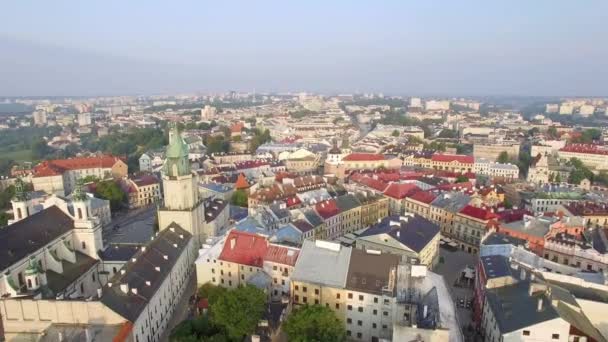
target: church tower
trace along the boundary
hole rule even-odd
[[[98,258],[98,251],[103,250],[102,227],[100,219],[92,214],[90,198],[86,194],[83,189],[84,183],[82,179],[78,179],[72,197],[74,224],[73,245],[76,250],[93,258]]]
[[[17,178],[14,185],[15,187],[15,195],[11,202],[13,210],[14,218],[13,220],[10,220],[9,224],[19,221],[33,214],[33,210],[31,202],[28,197],[27,192],[25,188],[25,184],[21,178]]]
[[[204,214],[204,207],[202,199],[199,195],[198,186],[198,175],[191,171],[188,156],[189,153],[187,144],[184,141],[175,125],[171,125],[169,136],[170,141],[166,151],[166,159],[162,169],[162,176],[164,196],[164,206],[159,209],[158,216],[160,230],[165,229],[172,223],[176,223],[189,232],[198,240],[199,246],[207,238],[203,236]]]

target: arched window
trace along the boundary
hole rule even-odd
[[[82,249],[85,250],[86,250],[86,242],[84,241],[82,241]]]
[[[113,273],[116,274],[117,272],[117,271],[116,267],[113,267]]]
[[[32,287],[31,279],[27,279],[27,287],[30,288]]]
[[[18,220],[22,219],[22,213],[21,208],[17,208],[17,218]]]
[[[82,209],[80,208],[77,209],[78,219],[82,219]]]

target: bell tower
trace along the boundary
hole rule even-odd
[[[76,250],[97,259],[97,252],[103,249],[102,230],[101,222],[99,218],[92,215],[90,199],[83,189],[84,184],[82,179],[78,179],[72,196],[72,204],[74,212],[74,224],[73,245]]]
[[[202,235],[204,219],[204,209],[203,202],[199,195],[198,186],[198,175],[191,171],[188,157],[189,153],[188,147],[181,135],[175,124],[171,124],[169,133],[170,141],[166,151],[166,159],[162,169],[162,176],[164,195],[164,205],[158,211],[159,229],[165,229],[173,222],[178,224],[198,239],[199,245],[203,242],[206,237]]]
[[[14,185],[15,189],[15,194],[11,202],[13,210],[13,215],[14,219],[9,223],[13,223],[21,220],[33,214],[33,208],[31,207],[27,192],[25,186],[25,184],[21,178],[17,178]]]

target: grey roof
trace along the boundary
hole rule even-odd
[[[442,194],[435,198],[431,203],[432,206],[440,208],[450,212],[459,212],[471,201],[471,197],[463,193],[457,192],[451,192]]]
[[[133,255],[138,251],[140,246],[131,244],[111,244],[104,250],[99,252],[99,257],[104,261],[126,261],[130,260]]]
[[[337,207],[339,208],[341,212],[347,211],[355,208],[361,206],[361,203],[354,194],[345,194],[347,195],[340,196],[335,198]]]
[[[274,204],[269,206],[269,209],[279,220],[282,219],[290,217],[290,211],[285,208],[281,208],[279,204]]]
[[[233,190],[233,186],[228,184],[207,183],[203,184],[199,182],[199,187],[205,188],[211,191],[219,193],[225,193]]]
[[[480,258],[481,264],[484,270],[487,279],[499,278],[507,276],[512,275],[511,268],[508,261],[508,258],[502,255],[490,255],[488,256],[484,256]]]
[[[27,217],[4,228],[0,229],[0,270],[4,270],[30,254],[42,248],[46,245],[74,228],[73,219],[56,206],[53,206]]]
[[[548,218],[540,217],[524,216],[524,220],[516,221],[512,222],[503,224],[503,227],[510,229],[524,232],[528,234],[540,237],[544,237],[548,232],[551,224],[555,222],[553,218],[549,219]]]
[[[516,246],[523,246],[527,244],[526,240],[514,237],[509,235],[494,232],[489,235],[482,241],[482,245],[501,245],[510,244]]]
[[[75,250],[75,256],[76,262],[72,263],[64,260],[61,261],[63,268],[63,273],[57,273],[49,269],[46,272],[47,280],[49,289],[56,295],[65,290],[70,285],[90,269],[100,262],[98,260],[94,259],[89,256]]]
[[[134,323],[145,308],[169,273],[179,257],[184,251],[193,236],[174,222],[165,229],[161,231],[146,246],[146,250],[141,250],[133,257],[137,260],[128,262],[123,268],[125,273],[118,272],[103,289],[103,294],[100,301],[114,311]],[[120,288],[121,284],[129,284],[129,293],[125,294]],[[138,291],[136,295],[130,291],[134,288]]]
[[[342,246],[338,244],[320,240],[314,241],[304,240],[294,271],[291,278],[293,280],[325,285],[338,288],[344,288],[346,285],[346,281],[352,250],[352,248]]]
[[[391,272],[396,272],[400,260],[400,256],[392,254],[372,254],[360,249],[353,249],[351,255],[347,278],[346,288],[361,292],[378,294],[382,294],[383,287],[388,286]]]
[[[528,292],[530,283],[526,281],[522,281],[515,284],[487,290],[486,295],[487,300],[497,322],[501,334],[505,334],[511,332],[559,317],[557,311],[552,307],[551,302],[545,295],[543,291],[534,293],[530,296]],[[539,312],[537,308],[538,300],[542,300],[542,308]]]
[[[418,215],[406,216],[402,218],[394,215],[383,218],[380,223],[375,224],[360,234],[361,239],[367,236],[372,236],[380,234],[387,234],[414,251],[419,252],[428,245],[428,243],[440,233],[440,229],[438,225]],[[391,222],[398,223],[398,225],[392,225]]]
[[[205,201],[205,223],[209,223],[216,219],[219,215],[225,209],[229,202],[219,199],[210,199]]]
[[[320,226],[324,223],[323,219],[313,210],[311,209],[307,209],[302,211],[307,221],[314,227]]]

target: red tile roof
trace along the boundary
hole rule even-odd
[[[237,122],[230,126],[231,133],[241,133],[241,132],[244,128],[244,124],[241,122]]]
[[[117,162],[121,160],[120,158],[109,155],[101,155],[103,156],[86,157],[52,160],[45,161],[37,165],[34,169],[34,177],[40,177],[58,175],[62,174],[68,170],[86,169],[95,168],[112,168]]]
[[[335,200],[334,199],[330,199],[316,204],[315,209],[320,216],[325,219],[331,218],[339,213],[339,209],[338,208]]]
[[[413,194],[415,192],[421,190],[416,185],[407,183],[401,183],[403,184],[395,183],[391,183],[384,192],[385,195],[394,198],[398,199],[402,199]]]
[[[264,261],[267,261],[291,266],[295,266],[295,264],[299,255],[299,249],[282,246],[272,244],[267,247],[266,255],[264,257]]]
[[[343,158],[343,161],[378,161],[383,160],[385,159],[383,155],[379,154],[365,153],[352,153]]]
[[[234,230],[232,230],[227,237],[221,253],[219,259],[225,261],[249,266],[262,267],[264,258],[267,252],[268,247],[268,243],[265,237],[256,234]]]
[[[242,189],[246,189],[250,186],[246,178],[243,173],[240,173],[235,184],[235,187],[237,190]]]
[[[584,153],[589,154],[593,154],[608,155],[608,149],[601,145],[589,144],[570,144],[560,149],[559,151],[568,152]]]
[[[474,156],[462,155],[440,154],[434,154],[431,158],[432,161],[443,162],[452,162],[454,161],[465,164],[473,164],[474,162]]]
[[[497,218],[497,215],[492,212],[489,210],[482,208],[478,208],[470,205],[466,205],[460,212],[461,214],[477,219],[484,221],[486,221]]]
[[[374,179],[365,175],[361,175],[361,174],[356,173],[352,175],[350,179],[358,183],[366,186],[375,190],[384,192],[388,185],[388,183],[381,180]]]
[[[291,196],[293,197],[288,197],[285,201],[288,208],[299,205],[301,203],[300,199],[296,196]]]
[[[434,193],[429,191],[421,191],[414,193],[410,198],[413,200],[424,203],[429,204],[438,196]]]

